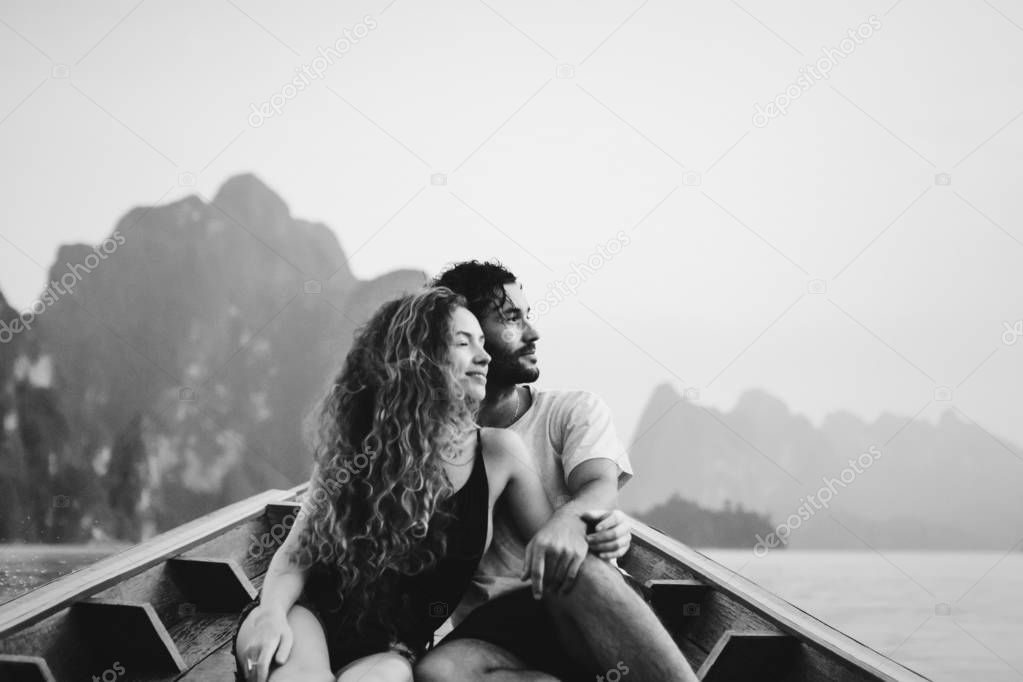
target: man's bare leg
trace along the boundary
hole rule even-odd
[[[634,679],[646,681],[697,682],[698,678],[667,631],[648,605],[625,581],[621,574],[606,562],[587,555],[572,591],[566,595],[545,595],[544,600],[559,629],[562,642],[577,642],[586,649],[589,659],[587,667],[600,675],[615,669],[622,675],[626,665]]]
[[[609,675],[612,670],[623,676],[627,668],[632,679],[655,682],[698,682],[696,675],[664,627],[650,608],[612,566],[589,555],[579,572],[575,586],[568,595],[544,595],[544,603],[555,622],[561,646],[567,656],[576,662],[581,672],[598,675]],[[437,646],[420,663],[416,670],[416,679],[428,682],[468,679],[506,682],[549,681],[557,678],[527,668],[525,663],[500,647],[479,640],[461,639]]]
[[[430,651],[416,666],[414,672],[416,682],[451,682],[457,680],[486,680],[490,682],[559,682],[557,678],[543,672],[529,669],[527,664],[516,656],[500,647],[485,641],[465,638],[443,644]]]

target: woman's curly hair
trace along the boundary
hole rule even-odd
[[[415,575],[435,565],[446,549],[442,531],[449,517],[438,505],[454,493],[440,459],[454,460],[473,431],[476,404],[460,385],[445,361],[451,333],[451,313],[466,300],[448,289],[438,286],[385,303],[359,331],[340,371],[319,406],[315,448],[315,465],[304,508],[309,517],[293,560],[330,577],[338,605],[361,631],[368,615],[373,624],[395,634],[398,608],[395,583],[401,576]]]

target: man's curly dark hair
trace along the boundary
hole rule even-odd
[[[504,285],[517,282],[516,276],[499,262],[470,260],[452,264],[430,281],[430,286],[447,288],[466,299],[468,309],[480,319],[492,308],[500,310],[508,300]]]

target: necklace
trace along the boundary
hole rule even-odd
[[[514,390],[516,398],[516,404],[514,413],[509,426],[517,420],[519,416],[519,411],[521,407],[521,396],[519,392],[517,385],[513,390]]]

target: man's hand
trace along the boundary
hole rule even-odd
[[[566,593],[570,591],[589,549],[585,538],[586,532],[586,524],[572,508],[566,505],[554,513],[549,520],[534,536],[527,546],[525,553],[523,580],[531,579],[534,599],[540,599],[545,589]]]
[[[596,524],[593,532],[586,535],[589,550],[604,560],[609,560],[619,558],[627,552],[631,544],[631,531],[628,517],[619,510],[615,509],[606,511],[602,510],[589,511],[582,514],[582,519],[590,524]]]

